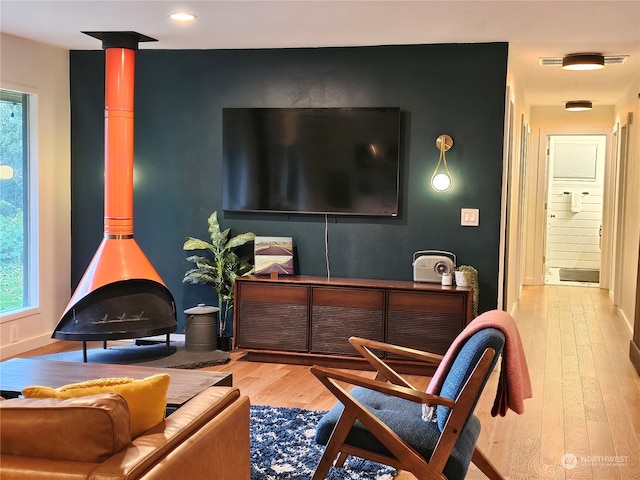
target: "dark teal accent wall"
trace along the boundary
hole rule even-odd
[[[328,227],[331,276],[412,280],[412,255],[416,250],[433,249],[453,251],[461,264],[471,264],[479,270],[481,312],[497,306],[504,115],[508,45],[504,43],[290,49],[172,51],[168,50],[139,50],[136,57],[134,236],[176,299],[180,329],[184,322],[183,310],[202,302],[215,305],[217,301],[211,288],[180,283],[188,266],[182,247],[186,235],[208,239],[206,219],[216,209],[222,224],[234,233],[252,231],[259,235],[292,236],[296,250],[297,273],[308,275],[325,275],[325,216],[222,213],[221,120],[222,107],[400,107],[402,115],[400,214],[397,218],[329,217]],[[102,238],[103,206],[103,171],[104,51],[72,51],[70,55],[72,142],[72,288],[75,288]],[[444,133],[453,136],[454,146],[446,155],[454,181],[451,191],[438,195],[428,185],[438,159],[435,137]],[[460,208],[479,208],[481,225],[476,228],[460,226]]]

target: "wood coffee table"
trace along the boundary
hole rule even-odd
[[[171,378],[167,394],[167,411],[174,411],[203,390],[210,386],[232,386],[232,373],[197,370],[189,370],[170,368],[159,368],[127,365],[88,363],[42,360],[27,358],[14,358],[0,363],[0,395],[6,398],[14,398],[19,397],[23,388],[36,385],[56,388],[69,383],[75,383],[97,378],[116,377],[130,377],[136,379],[141,379],[159,373],[168,373]]]

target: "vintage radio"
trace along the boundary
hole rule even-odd
[[[456,266],[456,256],[450,252],[434,250],[423,250],[421,251],[416,251],[413,256],[413,276],[414,282],[427,282],[440,283],[442,280],[442,275],[446,273],[453,273]]]

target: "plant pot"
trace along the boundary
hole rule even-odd
[[[455,282],[457,286],[469,286],[469,280],[466,272],[462,271],[455,271]]]
[[[226,336],[218,336],[217,339],[217,349],[224,351],[230,351],[232,348],[232,337]]]

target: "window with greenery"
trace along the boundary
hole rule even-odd
[[[6,90],[0,90],[0,315],[16,310],[36,305],[37,301],[35,289],[30,287],[35,281],[31,274],[34,260],[31,254],[29,217],[30,219],[29,188],[30,183],[29,164],[29,143],[28,94]]]

